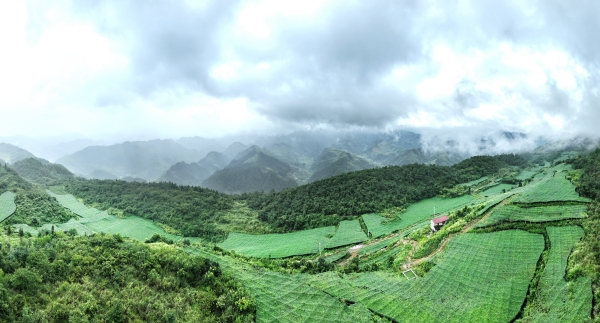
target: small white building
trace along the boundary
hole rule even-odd
[[[438,231],[447,221],[448,220],[448,216],[445,216],[447,215],[432,219],[430,222],[430,227],[432,232]]]

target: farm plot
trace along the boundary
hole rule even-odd
[[[465,183],[457,184],[460,186],[471,186],[476,185],[481,183],[489,178],[490,177],[486,176],[485,177]]]
[[[187,248],[187,252],[217,261],[222,266],[223,270],[229,273],[244,286],[256,302],[256,321],[260,323],[279,322],[331,322],[346,323],[375,322],[373,314],[365,307],[359,304],[348,306],[337,298],[326,293],[308,284],[310,276],[305,274],[289,275],[251,267],[226,257],[221,257],[193,248]]]
[[[466,195],[454,198],[444,198],[436,197],[420,201],[409,206],[405,212],[399,214],[400,220],[390,221],[385,218],[375,214],[366,214],[362,216],[367,227],[373,238],[404,229],[423,220],[433,217],[433,211],[435,207],[436,214],[444,213],[471,203],[478,200],[470,195]]]
[[[166,233],[163,229],[157,226],[153,221],[134,216],[130,216],[126,218],[119,218],[112,216],[106,217],[96,221],[83,223],[86,227],[96,232],[102,232],[114,234],[118,234],[142,241],[151,238],[155,233],[176,241],[181,239],[182,237]]]
[[[592,305],[592,298],[591,279],[587,277],[581,277],[574,281],[566,282],[564,278],[567,261],[573,247],[583,236],[583,229],[577,226],[568,227],[547,227],[551,247],[547,263],[538,285],[536,297],[530,313],[523,321],[530,322],[582,322],[590,316]]]
[[[544,247],[543,235],[514,230],[482,234],[467,233],[459,236],[450,241],[444,253],[436,260],[437,264],[422,278],[407,280],[397,274],[386,274],[378,272],[352,275],[342,278],[337,278],[333,275],[315,277],[311,284],[334,296],[364,305],[371,310],[402,322],[508,322],[516,316],[524,300],[539,257]]]
[[[50,191],[51,190],[46,190],[47,194],[57,199],[60,205],[70,210],[74,213],[83,218],[89,218],[96,219],[105,217],[109,217],[106,211],[101,211],[97,209],[93,208],[89,208],[84,204],[77,200],[73,195],[69,194],[62,195],[56,194]]]
[[[42,226],[39,230],[46,230],[51,231],[53,225],[55,227],[55,231],[60,231],[65,232],[70,230],[75,229],[79,235],[83,235],[87,234],[89,235],[95,232],[78,221],[71,218],[68,222],[60,224],[46,224]]]
[[[500,222],[509,221],[546,222],[566,219],[585,218],[587,207],[586,205],[557,205],[547,206],[521,207],[517,205],[505,205],[494,210],[488,217],[477,224],[477,227],[481,227],[493,225]]]
[[[16,195],[12,192],[8,191],[0,195],[0,222],[4,221],[4,220],[12,215],[16,210],[16,205],[14,201]]]
[[[254,235],[238,233],[230,233],[227,239],[219,245],[222,248],[235,251],[237,253],[247,256],[262,258],[280,258],[298,255],[314,254],[319,252],[319,245],[323,250],[327,244],[329,239],[335,232],[334,226],[320,228],[282,234],[274,234]]]
[[[518,180],[527,180],[539,172],[535,170],[534,170],[522,170],[515,178]]]
[[[514,186],[515,185],[502,183],[494,186],[480,193],[477,193],[487,197],[491,196],[495,196],[510,190],[514,188]]]
[[[355,220],[341,221],[335,233],[327,243],[326,248],[334,248],[351,244],[365,241],[368,239],[366,235],[362,229],[360,223],[358,219]]]
[[[538,203],[545,202],[568,201],[590,202],[589,198],[580,197],[578,193],[575,190],[575,186],[570,181],[565,178],[565,173],[561,171],[557,171],[554,175],[548,175],[539,182],[529,187],[514,201],[517,203]],[[552,167],[551,171],[555,169]]]

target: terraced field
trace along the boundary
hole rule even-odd
[[[515,185],[502,183],[502,184],[497,185],[487,189],[479,194],[487,197],[488,196],[494,196],[503,193],[512,189],[516,186]]]
[[[361,304],[373,311],[384,315],[400,322],[508,322],[516,316],[525,298],[530,280],[535,270],[537,261],[544,247],[544,240],[542,235],[513,230],[482,234],[464,234],[452,240],[440,258],[436,260],[437,264],[428,274],[421,278],[408,280],[396,274],[377,272],[352,275],[342,278],[332,272],[312,277],[310,283],[314,286],[342,299]]]
[[[334,248],[347,245],[365,241],[368,239],[366,235],[362,229],[360,223],[358,219],[355,220],[341,221],[335,233],[327,243],[326,248]]]
[[[314,254],[319,253],[319,243],[323,250],[326,246],[330,237],[334,234],[336,228],[333,226],[325,227],[283,234],[273,234],[255,235],[236,233],[230,233],[228,237],[223,243],[219,244],[220,247],[247,256],[262,258],[280,258],[298,255]]]
[[[516,221],[537,222],[544,222],[561,220],[566,219],[586,218],[587,205],[553,205],[547,206],[521,207],[517,205],[505,205],[494,210],[488,217],[477,224],[477,227],[481,227],[488,226],[507,221],[512,222]]]
[[[0,222],[4,221],[7,218],[13,214],[16,210],[16,205],[14,201],[14,200],[16,196],[13,192],[8,191],[3,193],[0,196]]]
[[[574,281],[566,282],[564,278],[567,261],[573,247],[583,236],[583,230],[577,226],[568,227],[546,227],[550,239],[551,247],[547,263],[538,285],[536,297],[531,308],[529,315],[519,322],[583,322],[588,318],[592,308],[592,298],[591,279],[587,277],[581,277]]]
[[[76,199],[73,195],[69,194],[62,195],[56,194],[50,191],[51,190],[46,190],[47,194],[57,199],[58,202],[64,207],[70,210],[74,213],[83,218],[91,218],[96,219],[110,216],[104,211],[101,211],[97,209],[93,208],[89,208],[85,205]]]
[[[437,197],[420,201],[409,206],[406,211],[399,214],[400,220],[391,221],[376,214],[366,214],[362,216],[363,220],[372,236],[374,238],[397,231],[401,230],[422,221],[433,217],[434,207],[437,215],[471,204],[482,202],[482,199],[477,199],[469,195],[465,195],[454,198],[443,198]]]
[[[589,198],[580,197],[578,193],[575,190],[575,186],[570,181],[565,178],[566,174],[566,167],[555,167],[550,169],[546,175],[539,182],[531,185],[533,186],[523,192],[515,201],[517,203],[536,203],[553,202],[566,201],[589,202]]]

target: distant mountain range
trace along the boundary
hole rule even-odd
[[[523,133],[500,132],[484,137],[471,139],[467,144],[431,136],[426,139],[420,134],[408,131],[396,131],[381,133],[360,132],[302,131],[285,135],[236,137],[217,139],[198,137],[186,137],[175,140],[158,140],[126,142],[105,146],[88,146],[60,158],[56,161],[78,176],[101,179],[118,179],[130,181],[154,181],[171,182],[181,185],[201,186],[228,193],[242,193],[256,191],[276,191],[320,180],[343,173],[379,167],[417,163],[423,164],[452,165],[476,154],[493,154],[495,149],[505,150],[512,145],[518,146],[531,140]],[[34,155],[13,145],[0,143],[0,160],[11,164]],[[70,151],[91,142],[90,140],[77,140],[55,145],[58,151]]]

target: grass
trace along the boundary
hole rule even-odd
[[[232,250],[242,255],[261,258],[281,258],[298,255],[315,254],[319,252],[319,243],[321,244],[321,248],[324,249],[328,243],[329,237],[335,233],[335,227],[330,226],[320,228],[282,234],[274,234],[254,235],[238,233],[230,233],[228,237],[224,242],[218,245],[222,248]]]
[[[326,248],[334,248],[347,245],[365,241],[369,239],[367,237],[362,229],[360,223],[358,219],[355,220],[341,221],[335,233],[327,243]]]
[[[526,207],[521,207],[517,205],[505,205],[494,210],[488,217],[477,224],[477,227],[482,227],[496,224],[501,222],[508,221],[512,222],[515,221],[540,222],[556,221],[566,219],[586,218],[587,205],[557,205]]]
[[[384,315],[400,322],[509,322],[517,315],[524,300],[539,257],[544,247],[544,240],[542,235],[513,230],[482,234],[463,234],[450,241],[445,252],[436,260],[437,264],[424,277],[408,280],[399,274],[378,272],[357,274],[348,276],[343,279],[334,274],[327,273],[313,277],[311,283],[315,286],[334,296],[361,304],[373,311]]]
[[[366,214],[362,216],[367,227],[373,238],[404,229],[414,224],[433,217],[434,206],[436,211],[436,216],[471,203],[477,200],[469,194],[454,198],[446,198],[436,197],[420,201],[409,206],[405,212],[399,214],[400,219],[392,221],[388,221],[387,219],[376,214]]]
[[[16,205],[14,201],[16,194],[12,192],[8,191],[0,195],[0,222],[4,221],[4,220],[12,215],[16,210]]]
[[[583,229],[577,226],[568,227],[546,227],[550,239],[551,247],[546,266],[539,282],[537,292],[528,314],[521,322],[582,322],[589,318],[592,307],[592,296],[591,279],[587,277],[581,277],[574,281],[566,282],[564,278],[567,261],[573,247],[583,237]]]

